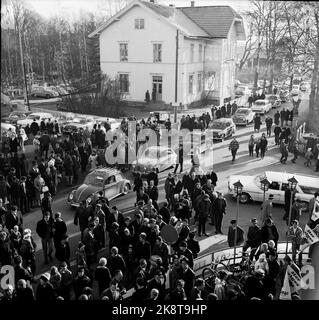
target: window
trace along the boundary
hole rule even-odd
[[[107,185],[115,182],[116,180],[115,181],[115,176],[113,175],[108,178],[107,179],[105,183]]]
[[[205,47],[204,45],[204,63],[206,61],[207,49],[206,45]]]
[[[272,184],[269,185],[269,189],[275,190],[279,190],[280,188],[280,184],[278,182],[274,181],[270,183]]]
[[[198,92],[201,92],[202,90],[202,74],[200,73],[198,73],[198,87],[197,85]]]
[[[128,44],[126,43],[120,43],[120,61],[128,61]]]
[[[128,93],[129,91],[129,75],[127,74],[120,74],[119,76],[120,84],[120,88],[121,92]]]
[[[190,47],[190,62],[194,62],[194,44],[191,44]]]
[[[135,19],[135,29],[144,29],[144,19]]]
[[[198,61],[201,62],[202,62],[202,44],[199,44],[199,54]]]
[[[153,43],[153,62],[162,62],[162,44],[155,43],[154,45]]]
[[[189,75],[189,94],[193,94],[193,80],[194,76],[193,75]]]

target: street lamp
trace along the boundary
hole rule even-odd
[[[236,255],[237,237],[237,231],[239,216],[239,200],[242,193],[243,187],[243,186],[239,179],[237,182],[233,184],[234,188],[234,192],[236,193],[237,199],[237,206],[236,223],[234,248],[234,265],[235,267],[236,259]]]
[[[292,178],[288,179],[288,187],[291,192],[290,195],[290,204],[289,209],[288,226],[287,236],[286,247],[286,254],[287,256],[288,248],[288,243],[289,239],[288,234],[289,236],[289,230],[291,222],[292,205],[292,201],[293,199],[294,193],[296,189],[298,182],[295,178],[294,175]]]

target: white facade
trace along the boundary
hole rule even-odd
[[[112,78],[121,75],[128,75],[129,89],[125,96],[125,100],[136,101],[144,101],[146,90],[149,90],[151,98],[154,85],[157,91],[156,100],[161,100],[166,103],[175,102],[176,39],[178,27],[168,22],[155,12],[137,3],[102,30],[100,34],[100,59],[101,71]],[[220,100],[234,96],[236,44],[236,31],[234,25],[230,30],[228,39],[191,38],[179,29],[178,72],[178,94],[177,103],[188,104],[200,100],[206,88],[210,98]],[[154,62],[154,44],[161,46],[161,62]],[[144,28],[140,29],[135,28],[135,19],[144,19]],[[210,85],[207,76],[213,73],[215,74],[214,86]],[[121,61],[120,46],[122,50],[122,55],[127,52],[127,61]]]

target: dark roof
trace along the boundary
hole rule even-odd
[[[210,35],[215,38],[227,38],[230,28],[233,22],[234,18],[242,19],[231,7],[227,6],[203,6],[201,7],[185,7],[177,8],[180,10],[189,18],[193,21]]]
[[[154,11],[158,14],[159,14],[165,17],[165,18],[169,18],[173,16],[174,14],[174,8],[172,7],[165,6],[152,3],[148,1],[143,1],[143,4]]]

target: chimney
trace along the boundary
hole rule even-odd
[[[169,7],[175,7],[175,5],[173,4],[169,4]]]
[[[191,7],[194,7],[195,5],[195,1],[191,1]]]

